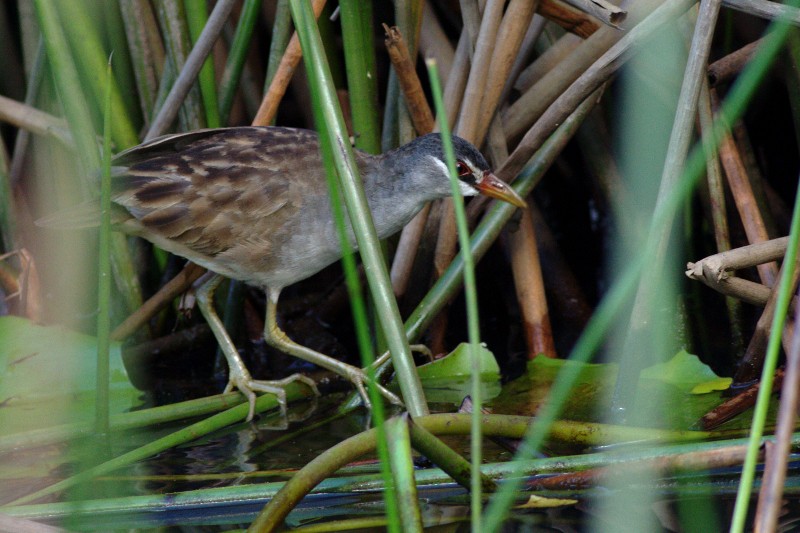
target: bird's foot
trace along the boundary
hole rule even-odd
[[[288,421],[287,406],[285,387],[292,382],[299,381],[307,385],[313,392],[315,396],[320,396],[315,382],[310,378],[304,375],[297,373],[280,380],[255,380],[246,371],[240,375],[232,373],[224,392],[230,392],[237,388],[246,397],[249,403],[249,411],[246,421],[251,421],[255,413],[256,392],[271,393],[275,395],[280,408],[282,417],[284,421]]]
[[[356,388],[366,408],[371,409],[371,404],[367,390],[365,385],[370,381],[365,371],[359,368],[348,365],[341,375],[349,380]],[[404,405],[401,399],[382,385],[376,381],[374,383],[381,395],[393,404],[401,406]]]

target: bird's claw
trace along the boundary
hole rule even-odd
[[[286,394],[285,388],[288,384],[299,380],[311,389],[315,396],[321,396],[315,383],[310,377],[297,373],[283,379],[266,381],[262,380],[254,380],[248,375],[239,376],[235,375],[231,375],[224,392],[230,392],[237,389],[246,397],[249,403],[249,409],[246,421],[250,421],[254,418],[255,412],[256,392],[271,393],[275,395],[280,408],[282,419],[288,421]]]

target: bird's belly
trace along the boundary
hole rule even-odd
[[[307,278],[315,274],[340,258],[342,254],[338,249],[334,250],[326,249],[317,245],[315,246],[293,248],[293,253],[261,258],[265,264],[269,264],[269,268],[262,268],[256,281],[259,285],[278,288],[287,286]]]

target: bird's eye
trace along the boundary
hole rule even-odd
[[[473,174],[470,168],[467,164],[462,161],[457,161],[456,165],[456,169],[459,177],[463,177]]]

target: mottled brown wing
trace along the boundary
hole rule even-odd
[[[293,148],[302,145],[308,155],[304,167],[319,165],[316,135],[309,131],[284,128],[225,128],[164,137],[122,153],[115,162],[114,201],[128,209],[133,218],[124,228],[176,253],[194,259],[200,257],[213,258],[247,242],[254,241],[269,249],[269,238],[263,234],[270,226],[277,227],[296,210],[303,192],[293,183],[285,169],[295,167],[298,161],[291,162],[286,159],[298,154]]]

